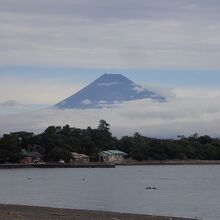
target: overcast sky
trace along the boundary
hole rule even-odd
[[[220,16],[219,12],[220,4],[219,0],[114,0],[108,1],[100,0],[0,0],[0,61],[0,65],[49,66],[103,68],[138,68],[147,69],[152,68],[167,69],[194,69],[198,70],[211,69],[219,70],[220,66],[219,59],[220,45],[219,41],[220,33]]]
[[[188,129],[196,126],[188,116],[192,114],[197,116],[201,113],[197,106],[206,106],[209,99],[213,100],[209,104],[211,109],[203,109],[203,114],[215,112],[215,117],[206,117],[213,122],[218,119],[219,111],[217,100],[220,96],[220,0],[82,0],[0,0],[0,115],[5,115],[10,113],[25,112],[47,107],[71,95],[104,73],[121,73],[138,83],[168,93],[173,93],[175,98],[169,106],[173,108],[185,104],[185,120],[190,122]],[[206,132],[215,135],[216,126],[212,124]],[[162,106],[157,106],[166,120]],[[195,109],[187,109],[192,101]],[[155,118],[159,122],[161,117]],[[137,127],[141,123],[137,120]],[[176,124],[172,130],[175,131]],[[135,111],[138,118],[138,111]]]

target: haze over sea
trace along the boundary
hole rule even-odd
[[[0,203],[9,204],[19,204],[41,206],[48,206],[66,208],[113,211],[128,213],[142,213],[171,216],[190,217],[203,217],[203,220],[219,220],[220,216],[220,192],[219,188],[220,176],[220,172],[219,167],[214,165],[196,166],[183,165],[185,166],[138,166],[126,167],[120,166],[113,169],[30,169],[8,170],[0,170],[0,188],[5,190],[0,190]],[[153,190],[146,190],[148,186],[158,188]]]

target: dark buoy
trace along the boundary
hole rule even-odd
[[[151,186],[144,188],[147,190],[156,190],[158,188],[154,187],[149,187]]]

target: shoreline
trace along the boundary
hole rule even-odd
[[[147,161],[125,161],[120,163],[116,163],[116,166],[133,166],[150,165],[220,165],[220,160],[161,160],[163,161],[157,160],[151,160]]]
[[[29,206],[19,205],[8,205],[0,204],[0,219],[9,220],[66,220],[172,220],[192,220],[196,218],[169,217],[139,214],[132,214],[100,211],[78,210],[74,209],[52,208],[46,207]]]
[[[35,164],[0,164],[0,169],[22,169],[26,168],[28,169],[35,168],[33,169],[40,168],[46,169],[49,168],[115,168],[118,166],[141,166],[162,165],[166,166],[187,165],[220,165],[220,160],[173,160],[159,161],[155,161],[151,160],[153,161],[128,161],[113,163],[98,163],[94,162],[88,163],[67,163],[63,164],[55,163]]]
[[[67,163],[63,164],[55,163],[48,163],[44,164],[0,164],[0,169],[21,169],[25,168],[29,169],[34,168],[34,169],[38,168],[42,168],[46,169],[51,168],[115,168],[115,164],[109,163],[110,164],[98,163],[79,163],[75,164]]]

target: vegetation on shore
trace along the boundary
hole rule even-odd
[[[110,126],[105,120],[100,120],[98,127],[93,130],[90,126],[86,129],[72,128],[68,125],[61,127],[49,126],[43,133],[35,135],[34,133],[26,132],[14,132],[9,134],[5,134],[0,140],[0,163],[17,163],[21,161],[24,156],[22,153],[22,148],[28,152],[36,152],[42,155],[44,161],[49,162],[58,162],[61,158],[67,162],[70,162],[71,152],[76,152],[89,155],[94,161],[97,160],[97,155],[101,150],[117,149],[126,152],[129,158],[140,161],[147,160],[220,160],[220,139],[212,138],[207,135],[201,137],[197,134],[187,137],[182,137],[177,140],[169,139],[159,139],[146,137],[136,132],[133,136],[125,136],[119,139],[113,136],[110,130]]]

